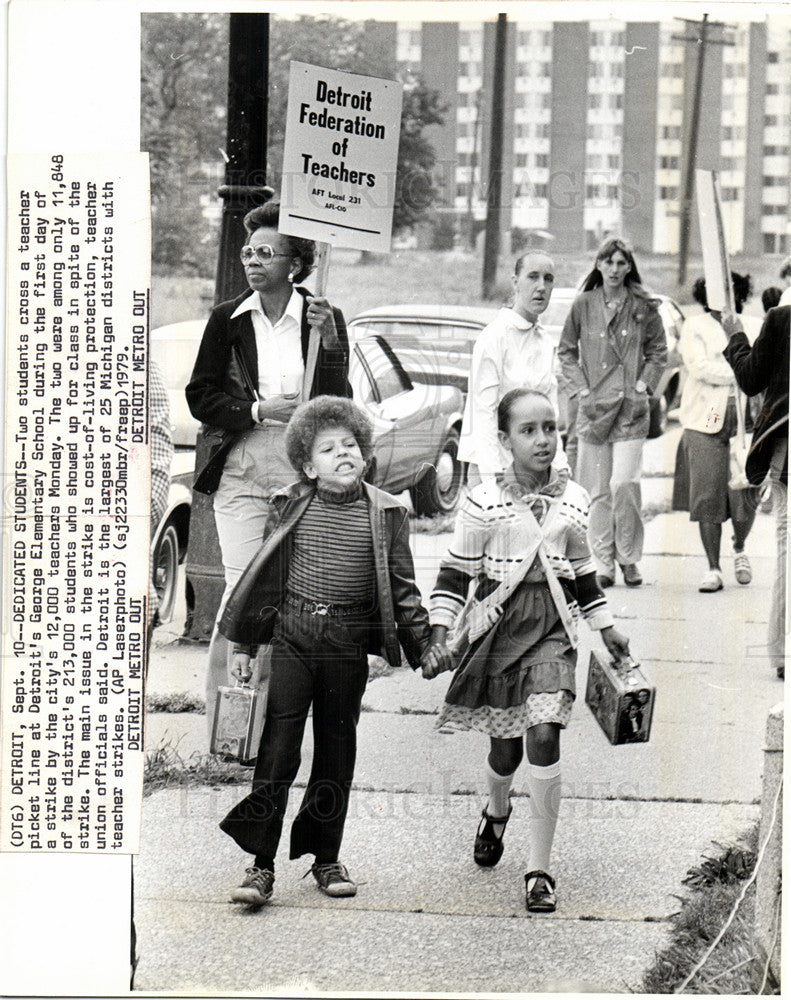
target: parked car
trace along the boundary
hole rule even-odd
[[[370,477],[375,484],[396,495],[408,489],[417,514],[432,514],[454,510],[458,502],[463,481],[463,470],[457,456],[463,401],[461,393],[456,386],[411,378],[385,336],[373,335],[355,339],[350,362],[350,380],[355,401],[368,412],[374,427],[374,456]],[[204,328],[203,321],[189,321],[158,328],[152,332],[152,355],[165,373],[169,394],[173,441],[177,447],[194,449],[199,423],[192,416],[186,404],[184,393]],[[421,367],[410,364],[410,370],[421,372]]]
[[[174,453],[171,463],[171,483],[169,491],[167,508],[158,526],[151,544],[153,555],[153,578],[158,600],[158,620],[163,623],[171,620],[177,595],[178,568],[186,557],[189,534],[189,526],[192,498],[191,484],[194,476],[194,452],[181,450]]]
[[[350,336],[354,338],[381,334],[397,350],[409,377],[415,381],[454,385],[466,394],[473,345],[482,330],[497,314],[497,308],[445,305],[407,305],[376,306],[357,315],[349,323]],[[667,414],[680,390],[681,359],[676,346],[684,316],[673,299],[660,295],[660,311],[667,335],[669,354],[668,364],[652,401],[650,437],[658,436],[666,428]],[[546,311],[542,314],[541,323],[558,343],[570,307],[578,293],[574,287],[556,287]],[[566,426],[567,402],[561,389],[560,395],[560,424]]]

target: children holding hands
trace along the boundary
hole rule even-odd
[[[261,907],[273,894],[275,860],[291,785],[299,769],[302,738],[309,710],[313,711],[314,755],[305,795],[291,828],[290,858],[314,854],[312,872],[320,890],[332,897],[355,895],[357,888],[339,857],[356,757],[356,729],[368,674],[367,653],[382,653],[391,664],[401,664],[400,644],[410,664],[429,678],[458,664],[437,726],[484,731],[491,739],[485,771],[489,795],[475,838],[474,859],[482,867],[496,866],[503,852],[503,835],[511,813],[508,794],[525,745],[532,812],[531,848],[526,877],[526,909],[537,912],[555,909],[555,882],[549,871],[560,793],[560,730],[567,725],[575,693],[576,619],[580,611],[616,659],[628,656],[628,639],[616,630],[598,581],[587,538],[588,495],[562,470],[552,468],[558,441],[554,409],[543,393],[519,388],[507,393],[498,407],[499,438],[513,462],[497,480],[473,486],[459,512],[450,549],[442,561],[432,598],[430,623],[415,582],[407,510],[398,500],[362,481],[372,450],[372,429],[366,415],[347,398],[320,396],[297,408],[288,426],[285,440],[288,457],[302,480],[272,499],[273,510],[262,545],[232,592],[218,627],[235,645],[232,673],[244,681],[252,675],[251,660],[260,642],[273,645],[266,719],[250,792],[219,824],[253,860],[231,901]]]
[[[481,867],[495,866],[503,854],[503,837],[511,812],[508,792],[526,747],[531,808],[531,848],[525,877],[527,910],[544,913],[556,909],[555,882],[548,869],[560,802],[560,731],[568,723],[575,694],[576,622],[580,610],[591,628],[600,630],[605,646],[617,660],[628,656],[628,638],[616,630],[598,581],[587,537],[589,498],[581,486],[570,480],[567,469],[553,469],[558,439],[554,410],[548,398],[539,392],[518,388],[506,393],[498,409],[499,439],[513,461],[495,484],[481,483],[470,491],[457,517],[453,540],[440,568],[430,603],[431,643],[422,660],[424,677],[434,677],[453,663],[446,638],[455,622],[454,648],[460,658],[437,727],[482,731],[490,736],[490,750],[485,768],[489,796],[475,837],[474,859]]]

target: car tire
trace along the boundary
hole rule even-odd
[[[430,466],[424,474],[410,489],[410,494],[417,515],[432,515],[452,512],[458,504],[463,484],[463,466],[458,457],[459,433],[453,429],[448,432],[435,466]]]
[[[161,535],[156,546],[153,563],[153,572],[154,584],[158,599],[158,619],[161,624],[170,621],[173,615],[177,591],[179,560],[179,546],[178,535],[175,525],[169,524]]]
[[[663,394],[658,397],[652,397],[650,402],[648,439],[654,439],[660,437],[667,430],[667,417],[668,409],[667,402]]]

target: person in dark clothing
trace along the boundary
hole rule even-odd
[[[746,464],[746,476],[752,484],[759,485],[769,476],[772,483],[773,508],[776,516],[778,557],[771,604],[768,634],[768,653],[779,677],[784,677],[785,642],[785,592],[787,549],[788,424],[789,404],[789,342],[791,335],[791,306],[786,305],[771,309],[766,316],[759,336],[751,348],[738,317],[732,313],[724,313],[722,323],[730,340],[723,353],[731,366],[739,386],[749,397],[764,391],[764,406],[755,425]]]

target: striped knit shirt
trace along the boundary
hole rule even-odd
[[[326,492],[317,492],[294,530],[292,555],[286,589],[306,599],[335,604],[354,604],[373,600],[375,593],[375,568],[372,535],[367,501],[363,495],[337,498]]]
[[[523,496],[512,475],[493,484],[482,483],[471,490],[457,516],[452,543],[442,562],[430,603],[430,624],[451,627],[464,604],[472,581],[478,581],[476,597],[483,597],[513,573],[531,547],[531,533],[525,518],[525,510],[528,505],[539,523],[543,525],[551,506],[560,505],[543,535],[549,562],[562,585],[572,616],[576,620],[581,612],[592,629],[601,629],[614,624],[605,597],[598,585],[587,537],[589,497],[582,487],[570,480],[564,489],[556,480],[542,493]],[[525,578],[527,582],[540,583],[546,579],[540,560],[536,556]]]

